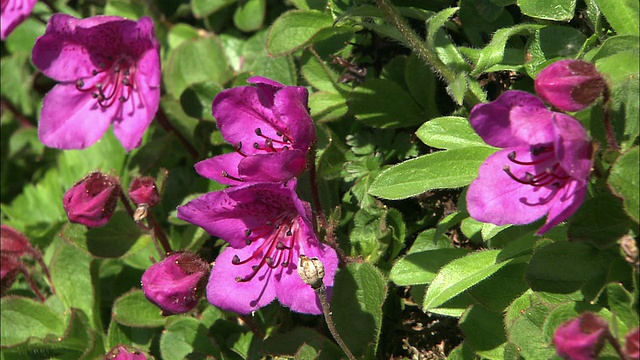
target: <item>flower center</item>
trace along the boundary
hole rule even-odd
[[[103,63],[99,64],[99,69],[94,69],[90,78],[81,78],[76,81],[76,88],[81,91],[91,91],[92,97],[96,99],[99,105],[104,108],[109,107],[117,102],[122,103],[128,101],[131,97],[132,92],[136,90],[134,81],[136,68],[134,60],[129,56],[123,55],[108,66]]]
[[[555,190],[545,199],[540,199],[541,204],[545,203],[555,196],[558,190],[564,187],[570,177],[563,169],[555,158],[553,144],[544,146],[532,147],[530,151],[532,157],[532,161],[522,161],[517,159],[517,155],[515,151],[508,154],[508,158],[511,163],[523,166],[527,166],[534,170],[533,172],[528,171],[524,173],[524,177],[518,177],[512,172],[509,165],[503,166],[503,171],[512,179],[520,184],[538,187],[552,186]]]
[[[256,128],[254,131],[257,137],[258,137],[252,146],[253,146],[254,151],[272,153],[290,149],[290,147],[293,143],[292,139],[289,138],[280,131],[275,132],[276,137],[266,136],[260,128]],[[242,142],[239,142],[234,145],[235,151],[242,155],[246,157],[247,153],[242,150],[243,145]]]
[[[237,254],[232,258],[232,264],[237,265],[243,265],[249,263],[254,263],[251,267],[252,271],[248,276],[238,276],[234,279],[238,282],[246,282],[252,280],[259,271],[265,266],[275,270],[278,266],[287,267],[292,263],[293,257],[292,250],[297,239],[299,231],[299,225],[295,220],[293,214],[287,212],[272,220],[267,221],[264,225],[250,229],[245,229],[244,234],[246,238],[245,242],[248,246],[260,239],[264,239],[263,243],[255,250],[251,256],[243,260]]]

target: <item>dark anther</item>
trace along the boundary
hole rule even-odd
[[[242,279],[242,277],[238,276],[236,278],[235,276],[235,280],[236,282],[240,282],[244,281]]]
[[[278,241],[276,245],[276,249],[280,250],[284,250],[286,248],[283,242],[279,241]]]
[[[260,147],[260,146],[256,141],[255,143],[254,141],[253,146],[255,149],[259,149]]]
[[[260,128],[256,128],[255,131],[256,135],[261,136],[262,136],[262,132]]]
[[[282,132],[278,131],[276,131],[276,135],[280,137],[283,136]]]
[[[259,266],[257,265],[252,265],[251,267],[253,271],[257,271],[259,268]]]
[[[270,221],[267,221],[266,224],[266,226],[271,226],[274,224]]]
[[[244,180],[242,179],[231,175],[227,172],[223,170],[221,173],[221,176],[237,181],[241,182]]]
[[[83,80],[84,79],[78,79],[76,82],[76,88],[79,89],[83,88],[85,84]]]
[[[273,258],[268,256],[264,258],[265,263],[269,266],[273,266],[274,262]]]
[[[246,229],[244,232],[245,236],[248,237],[251,235],[251,229]]]
[[[286,232],[286,236],[292,236],[292,230],[290,229]]]
[[[98,71],[94,69],[93,71],[92,69],[92,75],[95,76],[98,74]]]
[[[237,265],[238,265],[241,261],[238,255],[234,255],[234,256],[232,260],[232,264]]]
[[[251,245],[252,242],[251,239],[247,239],[249,238],[245,239],[245,244],[247,245]]]
[[[284,261],[281,263],[282,267],[287,267],[289,263],[287,262],[289,261]]]
[[[512,153],[511,151],[508,155],[508,159],[512,161],[515,160],[516,156],[516,152],[514,150]]]
[[[234,145],[234,149],[237,151],[240,151],[242,148],[242,142],[239,142]]]

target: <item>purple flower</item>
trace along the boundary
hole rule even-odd
[[[139,350],[135,349],[128,348],[121,344],[110,350],[108,354],[104,356],[104,360],[146,360],[147,356]]]
[[[33,63],[46,75],[60,82],[44,97],[39,127],[39,139],[47,146],[63,149],[83,149],[95,143],[108,129],[109,125],[113,124],[115,134],[127,151],[139,146],[144,132],[154,117],[159,105],[161,73],[160,69],[159,44],[155,37],[152,19],[144,17],[137,22],[113,16],[97,16],[80,20],[65,14],[55,14],[50,18],[45,34],[37,39],[32,54]]]
[[[100,227],[105,225],[113,214],[116,208],[118,199],[122,191],[117,178],[98,172],[93,172],[78,182],[65,193],[63,197],[63,206],[70,222],[79,223],[91,227]]]
[[[546,102],[559,109],[565,111],[578,111],[583,109],[595,102],[606,89],[606,83],[601,75],[593,64],[579,60],[560,60],[548,66],[539,73],[535,80],[535,90],[539,97]]]
[[[312,229],[312,216],[309,204],[299,199],[295,193],[296,179],[283,183],[256,183],[227,188],[226,190],[208,193],[178,208],[178,217],[203,228],[210,234],[230,243],[217,258],[213,267],[207,289],[208,300],[215,306],[242,314],[247,314],[270,303],[275,298],[293,311],[311,314],[322,314],[322,309],[319,300],[313,289],[302,281],[297,272],[297,263],[301,254],[311,258],[317,258],[324,264],[325,274],[323,281],[326,286],[332,287],[338,261],[335,251],[319,242]]]
[[[163,310],[163,316],[184,313],[194,308],[197,304],[201,295],[206,281],[209,274],[209,265],[194,254],[185,252],[186,253],[174,253],[161,261],[156,263],[146,270],[141,279],[142,288],[145,296],[148,300]]]
[[[229,89],[218,94],[212,102],[212,111],[222,135],[226,141],[234,145],[236,152],[217,156],[200,162],[195,165],[196,170],[200,175],[217,181],[224,184],[237,185],[243,182],[284,182],[297,176],[305,170],[307,152],[316,138],[314,125],[308,111],[308,92],[304,87],[286,86],[264,77],[252,77],[247,81],[257,86],[246,86]]]
[[[591,144],[586,132],[577,120],[565,114],[549,111],[540,99],[528,93],[520,91],[506,91],[494,102],[476,105],[472,110],[469,119],[472,126],[488,145],[504,148],[489,156],[480,167],[478,178],[473,181],[468,190],[467,203],[469,213],[473,219],[498,225],[511,224],[527,224],[547,215],[546,223],[536,233],[542,234],[566,219],[578,209],[584,199],[587,181],[591,166]]]
[[[1,27],[0,38],[4,41],[14,29],[24,21],[30,14],[37,0],[1,0],[1,8],[0,25]]]
[[[578,360],[592,360],[596,359],[603,346],[605,341],[609,335],[608,324],[601,318],[591,313],[585,312],[578,317],[559,326],[555,331],[553,339],[557,354],[565,359]]]

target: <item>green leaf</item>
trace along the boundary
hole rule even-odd
[[[101,329],[101,321],[97,312],[94,314],[95,294],[91,272],[91,257],[77,248],[63,241],[58,241],[57,245],[50,264],[50,271],[53,284],[60,299],[67,309],[77,308],[83,311],[92,321],[92,326],[96,329]]]
[[[518,0],[517,4],[520,8],[523,14],[534,18],[546,20],[564,21],[568,21],[573,18],[576,4],[576,0]]]
[[[412,55],[407,59],[404,76],[404,80],[411,95],[425,111],[427,118],[432,118],[438,115],[438,110],[435,97],[436,91],[436,77],[432,70],[421,60],[416,55]]]
[[[316,359],[336,359],[344,356],[342,351],[335,342],[331,341],[315,330],[307,327],[298,327],[289,332],[272,334],[263,342],[263,351],[267,354],[276,357],[293,357],[297,352],[299,355],[301,347],[311,347],[323,355]]]
[[[468,86],[468,78],[466,73],[464,72],[458,74],[452,82],[447,85],[446,90],[447,92],[459,106],[463,104],[465,94],[467,90]]]
[[[106,258],[119,258],[126,254],[138,240],[142,234],[140,229],[126,212],[122,211],[116,211],[110,220],[104,227],[96,228],[87,228],[85,225],[68,223],[62,231],[61,236],[64,240],[91,255],[95,257]]]
[[[3,297],[1,301],[1,306],[2,310],[0,313],[2,325],[0,328],[2,347],[11,347],[27,341],[32,338],[53,340],[62,335],[65,330],[64,318],[60,315],[41,303],[31,299],[19,297]]]
[[[507,311],[505,318],[505,322],[507,331],[508,342],[515,345],[517,347],[519,355],[526,359],[549,359],[555,352],[555,348],[546,342],[542,334],[542,330],[546,319],[553,306],[547,302],[541,299],[538,295],[528,292],[523,295],[514,301]]]
[[[220,350],[208,337],[208,328],[201,323],[197,319],[189,317],[173,317],[164,330],[160,339],[160,350],[163,359],[183,359],[195,356],[200,356],[204,357],[207,355],[221,358]]]
[[[188,41],[184,42],[171,52],[165,68],[163,72],[163,78],[167,86],[168,92],[172,94],[174,98],[179,98],[183,91],[188,87],[193,84],[202,82],[211,81],[219,85],[223,84],[232,78],[233,74],[229,65],[227,62],[224,49],[219,38],[213,35],[208,35],[193,41]]]
[[[600,59],[622,52],[631,51],[637,54],[640,46],[638,36],[626,35],[619,35],[617,36],[609,37],[603,41],[602,45],[587,53],[585,56],[586,61],[594,62]]]
[[[191,8],[195,17],[198,18],[203,18],[208,16],[212,14],[225,7],[237,2],[239,0],[191,0]]]
[[[112,317],[119,323],[127,326],[138,327],[159,327],[164,325],[166,321],[162,316],[162,311],[146,299],[142,291],[137,288],[121,296],[115,301],[112,312]]]
[[[640,22],[639,7],[638,1],[632,0],[594,0],[598,7],[603,13],[607,20],[619,35],[638,35],[638,30]]]
[[[420,124],[425,121],[426,116],[420,108],[412,96],[405,91],[401,86],[392,81],[384,79],[370,79],[354,89],[351,93],[347,102],[349,109],[354,116],[365,124],[369,126],[381,128],[392,128],[412,126]]]
[[[551,25],[535,31],[529,39],[526,48],[528,59],[524,66],[530,77],[535,78],[540,71],[550,63],[554,59],[574,58],[580,50],[587,38],[583,33],[578,30],[571,27]]]
[[[453,116],[446,116],[433,119],[423,124],[416,132],[419,139],[429,146],[442,149],[454,149],[477,146],[485,146],[489,147],[472,128],[469,122],[466,118]]]
[[[596,248],[579,243],[557,242],[546,246],[536,252],[530,261],[524,278],[533,290],[561,294],[569,294],[580,289],[583,285],[601,272],[606,273],[602,265],[604,254]]]
[[[34,17],[27,17],[19,26],[14,29],[6,40],[5,44],[8,50],[12,53],[22,52],[24,53],[31,54],[36,39],[45,32],[46,25]],[[3,63],[6,58],[3,56]]]
[[[386,297],[387,290],[386,281],[377,269],[371,264],[365,262],[361,264],[353,263],[339,271],[336,275],[333,290],[333,296],[331,302],[331,308],[337,331],[355,356],[360,357],[365,354],[374,355],[376,351],[381,330],[382,316],[382,306]]]
[[[568,236],[571,241],[587,241],[602,249],[607,247],[617,242],[620,237],[628,233],[630,222],[623,209],[620,199],[608,193],[602,193],[585,201],[571,219],[569,223]],[[634,188],[637,194],[637,189],[638,183],[636,174],[636,180]],[[635,161],[637,174],[637,155]],[[627,173],[632,177],[634,173]],[[631,180],[626,177],[625,181]],[[637,206],[637,195],[636,196],[636,208]]]
[[[607,285],[607,300],[613,316],[623,323],[629,328],[637,327],[638,321],[638,314],[634,305],[635,302],[633,294],[626,290],[621,283],[611,283]]]
[[[390,278],[396,285],[401,286],[424,284],[432,282],[439,270],[448,263],[456,259],[461,258],[468,254],[471,250],[458,248],[451,248],[447,249],[436,249],[411,253],[400,259],[393,267],[390,273]]]
[[[294,10],[284,13],[274,21],[270,28],[267,37],[267,47],[268,53],[272,56],[280,56],[289,54],[312,42],[318,41],[343,32],[347,32],[352,31],[345,27],[333,27],[334,21],[330,14],[312,10],[305,11],[301,10]]]
[[[524,293],[528,289],[528,285],[524,280],[524,274],[527,263],[511,263],[498,270],[497,272],[487,279],[468,290],[469,294],[486,308],[493,311],[502,312],[518,297]]]
[[[478,169],[484,160],[496,150],[494,148],[484,147],[468,147],[432,153],[415,158],[394,166],[382,172],[374,181],[369,190],[369,194],[381,198],[395,200],[402,199],[421,194],[429,190],[461,187],[467,185],[476,178]]]
[[[531,24],[521,24],[508,28],[504,28],[497,31],[493,36],[492,40],[485,48],[481,50],[479,58],[475,69],[471,73],[472,76],[477,76],[485,72],[488,68],[501,62],[504,56],[504,52],[506,44],[510,37],[517,35],[528,35],[535,31],[544,27],[543,25]]]
[[[297,85],[297,76],[296,69],[291,56],[273,57],[268,54],[265,44],[268,33],[266,29],[257,33],[244,43],[242,54],[245,66],[244,70],[266,77],[273,79],[286,85]]]
[[[180,98],[180,103],[185,113],[190,116],[199,119],[214,120],[212,113],[212,101],[218,93],[220,93],[223,89],[221,86],[213,82],[206,82],[193,84],[184,90]]]
[[[639,171],[638,167],[639,157],[639,148],[636,146],[619,157],[612,167],[610,176],[608,180],[610,188],[615,193],[623,199],[624,209],[629,216],[637,222],[639,222],[639,204],[640,200],[639,193]]]
[[[480,305],[474,305],[460,318],[459,326],[464,335],[465,342],[479,355],[488,358],[494,358],[502,356],[503,351],[502,346],[507,340],[503,323],[503,317],[501,312],[492,311]]]
[[[238,29],[245,32],[249,32],[257,30],[261,28],[264,22],[266,6],[266,0],[246,0],[244,1],[240,1],[236,10],[233,16],[233,22]]]
[[[341,94],[333,92],[327,92],[322,91],[318,92],[314,92],[309,98],[309,105],[311,117],[317,122],[325,122],[338,120],[348,113],[348,109],[345,97]]]
[[[427,290],[423,304],[423,311],[429,311],[438,307],[452,298],[473,286],[481,282],[507,264],[509,262],[496,262],[500,251],[498,250],[486,250],[472,253],[462,258],[454,260],[443,267],[438,273],[431,283]]]
[[[178,23],[169,29],[167,36],[168,45],[170,49],[174,49],[184,42],[187,41],[197,40],[199,36],[198,29],[190,25],[183,23]]]

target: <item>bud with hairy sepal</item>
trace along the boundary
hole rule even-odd
[[[142,289],[146,298],[161,309],[164,316],[188,312],[196,306],[208,279],[210,268],[208,264],[195,254],[186,252],[172,254],[146,270],[142,277]]]
[[[144,353],[137,349],[134,349],[120,344],[113,348],[104,356],[104,360],[147,360],[148,358]]]
[[[68,217],[71,222],[85,225],[89,227],[100,227],[105,225],[111,217],[116,209],[117,203],[122,191],[117,178],[98,172],[92,172],[77,183],[64,194],[63,201],[63,205]]]
[[[604,79],[593,64],[580,60],[562,60],[551,64],[541,71],[535,79],[535,88],[537,95],[546,102],[563,111],[578,111],[583,109],[594,103],[608,88]]]

